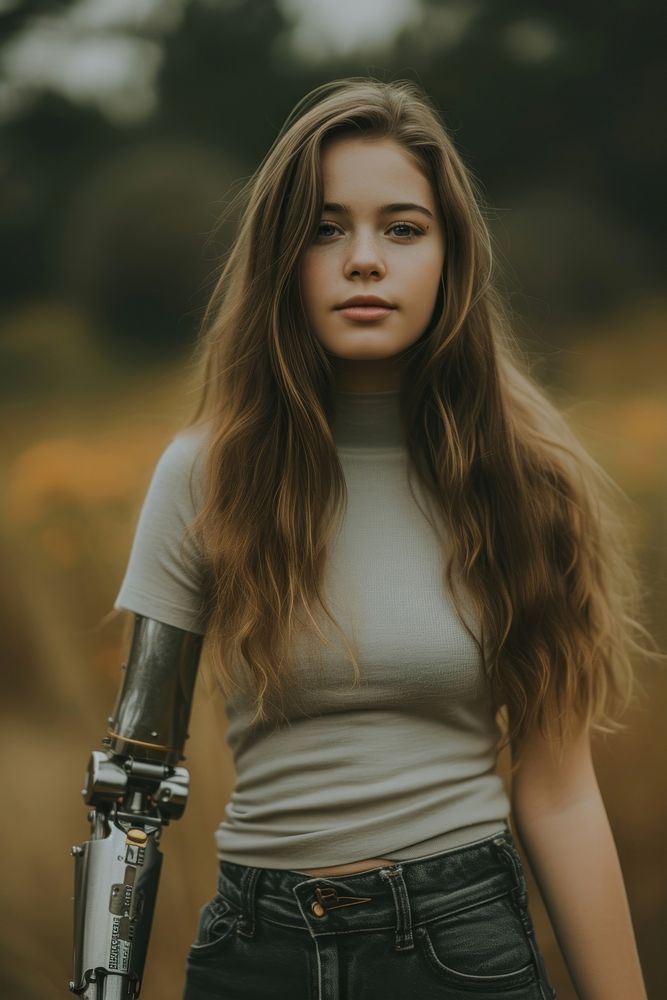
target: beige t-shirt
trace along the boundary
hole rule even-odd
[[[337,392],[333,429],[348,491],[348,506],[329,551],[323,590],[335,618],[356,644],[362,673],[361,687],[352,687],[353,672],[334,630],[318,620],[336,647],[321,649],[318,667],[313,664],[306,638],[300,635],[292,651],[299,702],[287,722],[249,729],[252,707],[240,696],[226,703],[227,739],[236,766],[236,784],[215,835],[219,859],[252,866],[297,869],[342,864],[377,856],[404,859],[420,857],[480,839],[509,827],[510,801],[496,767],[498,731],[478,648],[457,618],[444,584],[440,541],[410,494],[397,392],[366,394]],[[159,459],[140,516],[125,576],[114,605],[201,634],[207,630],[200,604],[207,572],[205,556],[191,543],[180,549],[185,526],[192,521],[201,495],[205,433],[192,429],[174,436]],[[465,619],[479,637],[471,615]],[[423,507],[424,496],[413,484]]]

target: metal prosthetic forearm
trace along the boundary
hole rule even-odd
[[[162,859],[158,846],[163,825],[182,816],[187,801],[189,774],[181,766],[203,636],[136,614],[128,658],[113,715],[109,717],[108,736],[102,740],[107,750],[92,751],[82,795],[90,807],[91,839],[72,849],[75,864],[74,973],[69,989],[87,1000],[132,1000],[139,995],[153,917]]]

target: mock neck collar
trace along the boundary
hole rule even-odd
[[[334,411],[332,421],[332,428],[337,447],[344,450],[399,450],[405,448],[402,420],[400,414],[401,389],[378,392],[348,392],[334,387],[333,392]]]

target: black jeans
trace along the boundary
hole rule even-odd
[[[422,859],[399,861],[352,875],[310,876],[295,870],[260,868],[221,861],[217,895],[201,909],[197,938],[188,953],[184,1000],[454,1000],[504,998],[511,1000],[552,1000],[557,995],[548,977],[529,913],[526,882],[520,856],[509,828],[495,835]]]

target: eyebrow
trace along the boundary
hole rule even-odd
[[[434,218],[433,214],[425,207],[415,203],[409,202],[398,202],[380,206],[379,214],[383,215],[412,210],[420,212],[432,219]],[[349,214],[349,208],[342,204],[333,202],[325,202],[321,211],[337,214]]]

